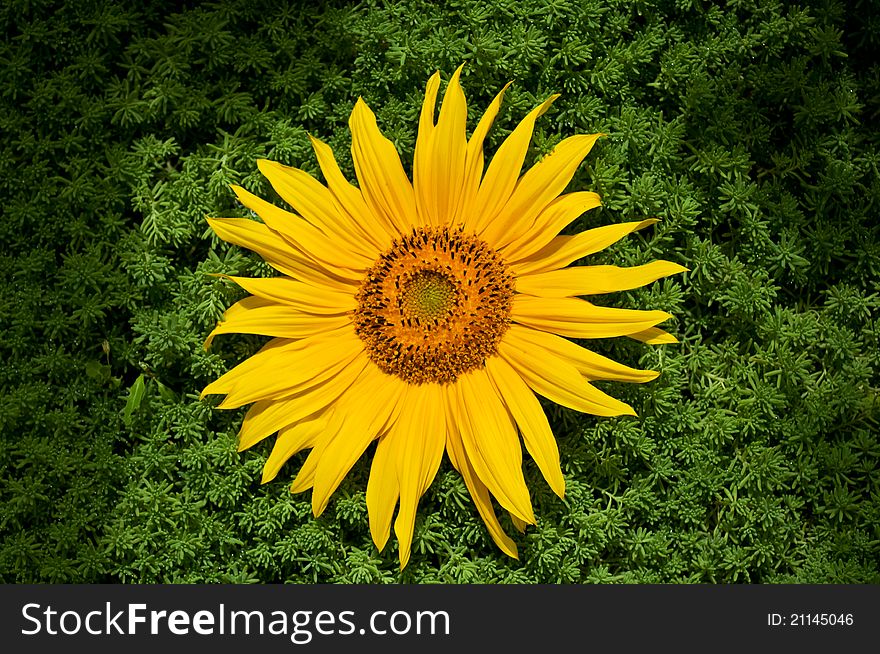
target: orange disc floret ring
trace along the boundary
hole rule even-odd
[[[409,383],[452,383],[462,374],[482,366],[486,358],[497,353],[497,345],[509,326],[511,302],[514,290],[513,277],[497,254],[484,242],[472,236],[445,228],[419,228],[394,243],[369,271],[356,296],[358,306],[353,313],[356,334],[364,341],[369,357],[380,369]]]

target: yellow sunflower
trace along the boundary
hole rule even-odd
[[[565,486],[557,446],[536,393],[560,405],[599,416],[636,415],[631,407],[590,385],[595,379],[646,383],[659,373],[624,366],[565,339],[628,336],[650,344],[676,341],[655,326],[671,316],[665,312],[621,309],[595,305],[579,297],[631,289],[687,269],[661,260],[637,267],[567,266],[652,223],[653,219],[609,225],[570,236],[557,235],[568,224],[601,202],[596,192],[580,191],[560,195],[600,134],[570,136],[520,177],[535,122],[558,96],[554,95],[529,113],[500,146],[484,172],[483,144],[507,86],[497,95],[467,139],[466,106],[458,69],[450,80],[435,122],[439,72],[428,80],[419,122],[411,184],[393,144],[380,133],[373,111],[359,98],[349,119],[357,187],[344,178],[328,145],[311,138],[326,185],[303,171],[263,159],[256,163],[278,193],[297,213],[288,212],[234,185],[239,200],[262,219],[220,218],[208,220],[219,238],[257,252],[282,275],[271,278],[230,278],[252,295],[230,307],[209,337],[234,332],[274,337],[257,353],[206,387],[202,393],[226,395],[219,407],[233,409],[251,403],[239,434],[241,451],[278,432],[263,472],[263,483],[273,479],[291,455],[311,449],[291,487],[292,493],[312,489],[312,510],[317,517],[354,463],[376,442],[366,494],[371,535],[380,552],[389,538],[393,517],[402,568],[409,559],[417,504],[438,470],[444,451],[461,475],[494,541],[508,556],[517,557],[516,546],[500,526],[491,498],[509,512],[518,530],[536,522],[522,471],[522,442],[554,492],[562,498]]]

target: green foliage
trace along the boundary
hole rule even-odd
[[[2,198],[0,409],[0,581],[7,582],[616,582],[880,582],[880,466],[878,376],[880,365],[880,154],[877,13],[871,2],[742,0],[716,3],[688,0],[368,1],[360,4],[234,1],[207,4],[11,1],[0,7],[5,36],[0,46],[0,191]],[[265,156],[315,172],[308,132],[331,143],[350,177],[348,113],[362,94],[410,166],[423,84],[436,68],[449,75],[462,60],[472,122],[506,81],[514,80],[488,144],[494,150],[525,112],[552,92],[564,93],[538,126],[530,161],[575,132],[606,132],[572,185],[601,192],[605,206],[582,217],[574,229],[657,215],[662,221],[590,260],[629,266],[664,257],[687,264],[692,272],[600,302],[671,311],[681,344],[651,347],[623,339],[588,344],[622,361],[663,371],[647,385],[606,384],[604,388],[634,405],[640,418],[599,419],[546,405],[559,445],[568,489],[564,501],[552,494],[531,462],[524,464],[539,523],[516,537],[522,560],[509,560],[492,545],[461,480],[446,462],[420,504],[410,565],[400,574],[393,543],[379,554],[370,540],[364,499],[368,462],[357,464],[320,519],[312,518],[308,494],[291,496],[286,487],[303,458],[288,463],[275,482],[260,487],[260,472],[271,442],[237,454],[234,439],[243,411],[220,412],[198,398],[200,388],[259,347],[258,337],[222,336],[206,352],[203,338],[239,292],[210,273],[271,274],[254,255],[216,240],[203,220],[206,215],[245,215],[227,186],[233,182],[270,197],[254,161]]]

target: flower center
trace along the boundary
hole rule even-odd
[[[420,228],[394,242],[368,272],[356,296],[358,306],[353,315],[356,331],[372,361],[386,373],[396,375],[410,383],[453,383],[461,374],[483,366],[486,358],[496,353],[498,344],[509,326],[514,279],[499,255],[483,241],[474,236],[446,228]]]
[[[420,270],[411,275],[402,286],[400,297],[402,313],[411,317],[417,317],[424,321],[434,319],[440,319],[448,314],[455,306],[457,289],[454,279],[449,275],[431,270]]]

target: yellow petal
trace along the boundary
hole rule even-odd
[[[231,320],[234,320],[246,314],[251,310],[260,309],[270,306],[275,306],[275,303],[265,299],[253,296],[249,296],[242,300],[233,304],[224,312],[221,320],[217,322],[217,327],[209,334],[204,343],[204,350],[208,350],[215,336],[222,333],[230,333],[220,329]]]
[[[332,194],[328,189],[306,172],[299,169],[285,166],[277,162],[259,158],[257,163],[260,170],[280,196],[307,220],[330,239],[342,241],[347,249],[369,260],[375,260],[381,252],[366,239],[366,235],[360,225],[338,210]]]
[[[490,163],[473,204],[468,211],[472,215],[475,232],[481,233],[494,219],[510,198],[520,174],[525,157],[537,118],[546,112],[559,95],[552,95],[538,107],[530,112],[501,145]]]
[[[254,296],[249,296],[235,303],[225,310],[222,317],[222,321],[228,321],[236,319],[254,310],[277,305],[271,301],[266,299]]]
[[[290,489],[291,493],[298,493],[309,489],[313,485],[317,468],[322,458],[325,447],[343,425],[344,415],[338,410],[338,405],[334,405],[328,412],[326,427],[316,439],[313,447],[291,485]]]
[[[532,350],[538,352],[544,350],[564,360],[573,366],[590,381],[605,380],[639,383],[651,381],[660,374],[655,371],[634,369],[614,361],[580,346],[568,340],[546,332],[536,330],[520,325],[511,325],[510,329],[518,340],[529,343]]]
[[[363,353],[363,343],[354,333],[353,328],[349,326],[329,333],[296,341],[290,349],[280,350],[272,356],[261,359],[261,365],[247,368],[244,372],[238,370],[251,361],[250,359],[217,380],[226,384],[223,390],[205,388],[206,392],[225,392],[227,396],[218,408],[236,408],[257,400],[279,398],[311,388],[336,375]]]
[[[315,227],[303,219],[272,204],[236,185],[232,185],[232,189],[242,204],[254,212],[273,230],[281,235],[320,265],[327,267],[329,271],[344,278],[359,280],[362,272],[372,266],[374,260],[364,255],[345,248],[339,240],[332,240]]]
[[[295,339],[304,338],[342,327],[352,321],[348,315],[334,316],[319,316],[307,313],[296,307],[277,304],[263,298],[252,296],[246,299],[257,301],[265,304],[253,306],[246,311],[240,311],[231,316],[228,311],[225,317],[210,334],[209,339],[220,334],[235,333],[254,334]],[[232,306],[241,305],[243,301]]]
[[[433,120],[440,75],[435,73],[428,83],[420,117],[419,130],[414,159],[414,183],[418,212],[423,223],[438,226],[451,225],[458,214],[463,195],[462,191],[467,143],[465,133],[467,114],[466,102],[459,81],[462,65],[455,72],[449,81],[436,127]]]
[[[522,454],[516,427],[484,370],[478,370],[460,376],[455,385],[458,403],[453,406],[467,457],[479,477],[504,508],[530,523],[535,522],[528,491],[521,471]]]
[[[339,355],[320,353],[328,358],[320,367],[316,367],[311,376],[304,375],[301,369],[297,367],[295,375],[281,375],[278,380],[278,368],[260,371],[263,375],[274,374],[270,382],[261,386],[257,375],[251,376],[228,392],[226,398],[216,407],[222,409],[233,409],[260,400],[279,400],[299,397],[313,399],[309,391],[318,390],[329,380],[342,376],[345,371],[350,368],[360,372],[368,358],[361,352],[346,351]],[[289,363],[294,366],[310,365],[308,359],[314,361],[318,359],[318,352],[312,352],[310,357],[301,357],[297,359],[290,359]]]
[[[200,395],[200,400],[210,394],[224,394],[229,392],[239,378],[252,373],[258,369],[270,365],[278,356],[285,357],[289,352],[298,348],[297,342],[289,339],[276,338],[270,341],[256,353],[205,387]]]
[[[503,255],[508,261],[515,262],[528,257],[542,249],[546,245],[552,241],[556,234],[584,213],[601,205],[600,195],[592,192],[580,191],[563,195],[550,202],[536,217],[532,228],[513,240],[501,249]]]
[[[627,335],[630,338],[652,345],[677,343],[678,339],[674,336],[656,327],[653,327],[645,330]]]
[[[242,218],[207,218],[208,223],[218,236],[225,241],[241,246],[256,252],[270,265],[284,274],[296,279],[341,290],[352,288],[352,281],[338,278],[292,247],[285,239],[265,225],[253,220]]]
[[[370,359],[362,354],[336,374],[319,383],[310,386],[304,390],[284,398],[258,401],[254,403],[245,416],[239,435],[239,451],[245,450],[282,428],[326,411],[350,386]]]
[[[416,213],[413,189],[400,161],[399,156],[392,142],[382,135],[377,125],[375,116],[363,100],[359,98],[351,115],[349,123],[352,135],[352,153],[354,165],[364,199],[374,212],[381,215],[402,234],[408,234],[414,227],[421,225]]]
[[[669,261],[659,260],[642,265],[628,268],[606,265],[574,267],[540,273],[521,275],[516,278],[516,290],[521,293],[542,297],[553,298],[610,293],[637,288],[653,282],[660,278],[689,270],[683,266]]]
[[[280,264],[286,274],[293,276],[298,265],[302,263],[290,250],[289,246],[282,237],[265,225],[254,220],[243,218],[207,218],[207,222],[215,233],[223,240],[246,248],[258,253],[261,257],[272,265]]]
[[[535,352],[533,347],[518,338],[516,333],[509,331],[499,344],[498,352],[535,392],[558,404],[586,413],[602,416],[635,415],[634,410],[628,405],[600,391],[585,381],[575,368],[561,359],[546,352]]]
[[[274,433],[294,422],[287,416],[295,405],[293,400],[262,400],[254,403],[248,410],[243,420],[238,436],[238,452],[244,451]]]
[[[310,420],[304,420],[280,430],[272,451],[264,465],[261,483],[267,483],[276,477],[281,468],[290,458],[303,449],[314,447],[319,436],[326,427],[327,423],[326,416]]]
[[[409,559],[418,501],[433,480],[439,467],[446,441],[446,419],[441,387],[436,384],[408,385],[406,399],[400,418],[391,429],[389,436],[392,440],[395,453],[395,460],[400,493],[400,505],[394,528],[398,541],[401,570],[405,567]]]
[[[310,135],[310,139],[320,167],[329,189],[333,195],[338,211],[348,216],[351,222],[358,225],[365,236],[380,252],[384,252],[397,236],[397,231],[383,216],[377,215],[367,206],[360,189],[350,183],[341,172],[330,147],[318,139]]]
[[[559,236],[551,240],[548,245],[539,245],[540,250],[535,250],[533,254],[528,254],[526,249],[519,251],[515,260],[511,257],[511,269],[517,274],[537,273],[564,267],[576,260],[602,250],[631,233],[658,222],[654,219],[609,225],[585,231],[572,236]]]
[[[371,536],[378,550],[383,551],[389,537],[394,509],[399,497],[399,488],[394,451],[389,440],[389,435],[387,434],[379,439],[371,466],[366,492],[366,498]]]
[[[473,214],[473,205],[479,190],[484,168],[484,158],[483,145],[487,134],[499,111],[504,94],[510,85],[509,81],[496,96],[485,111],[468,141],[466,150],[462,194],[462,200],[458,207],[457,213],[453,220],[453,224],[464,224],[469,231],[476,231],[479,217]]]
[[[347,292],[343,292],[319,287],[285,277],[261,278],[248,278],[223,275],[234,282],[249,293],[274,302],[293,307],[312,314],[335,315],[347,313],[357,308],[357,303],[354,294],[355,290],[350,288]]]
[[[535,461],[550,487],[561,499],[564,495],[565,484],[561,469],[558,448],[545,414],[533,392],[513,368],[500,357],[491,357],[486,360],[486,369],[500,396],[519,427],[526,449]]]
[[[459,431],[453,420],[448,420],[446,449],[452,464],[461,475],[470,493],[475,505],[493,540],[502,551],[513,558],[518,558],[518,552],[515,544],[504,531],[497,519],[488,489],[474,471],[466,455]],[[451,403],[457,403],[457,398],[454,392],[449,392],[450,387],[445,387],[444,391],[447,396],[447,411]]]
[[[312,500],[313,513],[318,516],[325,510],[330,497],[368,446],[386,426],[400,400],[404,385],[396,377],[388,375],[371,363],[366,366],[361,375],[338,403],[337,411],[341,415],[342,423],[338,431],[330,436],[325,444],[315,472]]]
[[[513,514],[509,514],[512,522],[517,530],[521,533],[525,533],[526,528],[527,524],[514,515]]]
[[[436,212],[432,182],[433,161],[434,123],[434,116],[438,91],[440,83],[440,75],[438,70],[429,79],[427,83],[419,120],[418,133],[415,146],[413,160],[413,186],[417,209],[422,224],[436,224],[433,217]]]
[[[622,336],[638,332],[653,326],[671,317],[668,313],[660,311],[641,311],[597,306],[578,298],[542,298],[519,294],[514,296],[512,303],[511,317],[513,321],[541,330],[555,333],[572,338],[604,338]]]
[[[521,236],[533,232],[532,226],[536,218],[567,186],[584,157],[589,153],[595,142],[602,134],[571,136],[561,142],[549,153],[524,174],[517,184],[509,200],[483,231],[482,237],[498,249]]]
[[[462,200],[462,191],[467,143],[466,134],[467,108],[464,94],[459,81],[463,63],[451,77],[445,93],[431,146],[431,189],[433,197],[433,224],[440,226],[450,226],[456,216],[459,204]]]
[[[319,437],[318,442],[314,445],[290,487],[290,493],[297,493],[303,492],[311,488],[314,482],[315,471],[321,455],[321,441]]]

